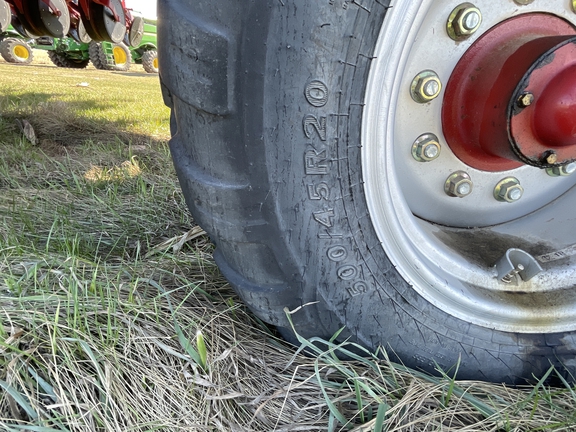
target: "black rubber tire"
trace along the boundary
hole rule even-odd
[[[26,41],[16,38],[4,38],[0,43],[0,54],[4,60],[10,63],[25,64],[30,64],[33,60],[34,56],[33,51]],[[24,56],[19,55],[19,49],[24,51],[28,54]]]
[[[360,134],[365,89],[373,51],[388,8],[387,0],[331,1],[210,1],[158,0],[158,34],[161,84],[165,101],[172,109],[172,136],[170,146],[179,179],[194,219],[209,233],[216,246],[215,258],[222,272],[258,317],[285,330],[290,325],[283,310],[307,305],[291,316],[300,335],[329,337],[346,325],[338,340],[349,338],[369,347],[383,346],[405,365],[435,373],[436,366],[448,371],[460,361],[458,378],[516,383],[542,376],[552,364],[575,377],[576,338],[573,333],[551,334],[520,334],[498,331],[457,319],[427,302],[405,281],[387,257],[372,226],[363,189]]]
[[[105,67],[107,70],[122,71],[128,71],[130,68],[132,63],[132,59],[130,50],[127,45],[122,42],[118,44],[113,44],[112,49],[114,51],[118,49],[122,50],[123,57],[126,58],[124,62],[117,63],[117,58],[113,55],[108,55],[103,51],[105,62]]]
[[[58,67],[78,69],[83,69],[87,67],[90,61],[89,59],[82,59],[82,60],[71,58],[62,53],[54,51],[48,51],[48,56],[54,65]]]
[[[150,50],[143,53],[142,58],[142,65],[144,69],[147,73],[159,73],[158,66],[158,55],[156,50]]]
[[[120,71],[127,71],[130,69],[132,61],[131,53],[129,49],[124,43],[116,44],[112,44],[112,49],[122,49],[126,60],[124,63],[116,63],[116,58],[111,54],[107,54],[106,50],[102,42],[91,42],[89,49],[90,60],[97,69]]]
[[[90,60],[96,69],[103,70],[107,69],[106,64],[106,56],[100,42],[91,41],[89,45],[89,54]]]

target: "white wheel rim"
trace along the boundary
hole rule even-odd
[[[397,144],[408,128],[401,121],[412,113],[417,119],[409,132],[412,141],[432,127],[420,112],[427,109],[409,100],[409,86],[414,70],[414,58],[418,43],[430,29],[431,17],[437,16],[435,28],[437,38],[445,38],[450,44],[458,47],[454,52],[464,52],[480,34],[497,22],[515,14],[538,11],[552,12],[576,24],[576,14],[560,5],[534,3],[520,7],[512,2],[508,4],[490,0],[474,2],[486,15],[480,30],[467,41],[456,44],[446,34],[445,23],[450,12],[456,5],[439,1],[423,0],[396,3],[390,8],[376,46],[367,86],[362,127],[362,165],[366,196],[373,225],[386,253],[401,274],[420,295],[442,310],[465,321],[491,328],[522,333],[560,332],[576,329],[576,296],[573,292],[576,281],[576,246],[573,256],[551,262],[538,255],[545,270],[529,281],[515,286],[502,284],[496,277],[495,270],[484,263],[475,262],[449,245],[455,238],[471,231],[458,228],[458,216],[444,224],[455,228],[444,228],[425,221],[425,210],[417,209],[421,218],[414,217],[414,203],[408,203],[405,192],[411,188],[402,187],[407,163],[421,169],[424,165],[410,158],[410,154]],[[576,235],[571,233],[574,224],[569,217],[571,202],[576,202],[576,175],[555,180],[538,171],[542,178],[536,181],[553,183],[557,199],[550,205],[527,196],[535,208],[519,211],[508,203],[494,203],[507,210],[493,220],[487,220],[482,235],[492,235],[495,243],[511,235],[529,240],[527,235],[539,230],[534,240],[558,245],[556,249],[570,255],[570,244],[576,244]],[[439,175],[428,181],[442,194],[438,179],[444,179],[454,170],[461,169],[461,161],[449,167],[449,156],[446,163],[436,165]],[[436,63],[428,65],[429,69],[443,69],[437,65],[444,61],[453,66],[458,58],[448,51],[443,60],[441,52]],[[550,217],[556,217],[558,225],[565,227],[565,236],[560,228],[545,224]],[[462,200],[453,202],[460,205],[464,200],[439,195],[437,200]],[[426,105],[430,107],[441,105],[440,97]],[[532,168],[524,167],[513,171],[517,175]],[[489,181],[506,173],[485,176]],[[451,152],[445,144],[442,148],[444,155]],[[526,187],[528,195],[535,186],[531,184]],[[442,131],[434,130],[442,140]],[[542,225],[552,233],[542,231]]]

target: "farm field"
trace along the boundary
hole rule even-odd
[[[568,384],[558,388],[545,386],[543,376],[523,388],[452,380],[457,366],[434,377],[388,362],[382,352],[357,356],[358,347],[302,340],[300,349],[279,340],[273,330],[258,320],[244,306],[220,274],[212,258],[213,247],[203,230],[191,220],[173,169],[169,151],[169,110],[163,104],[157,75],[146,74],[135,64],[129,73],[56,68],[36,50],[34,64],[25,66],[0,63],[0,327],[0,431],[348,431],[517,431],[574,430],[576,423],[576,392]],[[340,360],[337,355],[348,355],[349,360]]]

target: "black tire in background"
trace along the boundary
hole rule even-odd
[[[0,54],[4,59],[6,61],[10,63],[24,64],[28,64],[32,62],[34,57],[31,47],[23,40],[16,38],[4,38],[0,43]]]
[[[104,52],[102,47],[102,43],[93,41],[89,42],[89,54],[90,60],[95,68],[101,70],[106,69],[106,56]]]
[[[158,73],[158,55],[156,50],[150,50],[143,53],[142,58],[142,65],[144,69],[147,73]]]
[[[127,71],[131,68],[132,59],[130,50],[127,45],[122,42],[118,44],[113,44],[112,49],[113,52],[111,56],[104,53],[106,61],[106,69],[110,70],[119,71]]]
[[[90,43],[89,50],[90,59],[95,67],[98,69],[118,71],[127,71],[131,68],[132,58],[130,49],[123,43],[111,45],[112,53],[108,53],[107,50],[102,42],[93,42]]]
[[[574,374],[575,332],[536,334],[500,331],[459,319],[428,302],[403,279],[382,248],[371,221],[363,185],[361,153],[361,124],[368,76],[377,38],[387,15],[388,1],[375,0],[349,1],[206,1],[158,0],[158,34],[161,83],[166,104],[172,108],[172,137],[170,145],[176,170],[193,217],[209,233],[216,246],[215,258],[222,272],[250,308],[262,319],[285,330],[289,325],[284,309],[302,308],[291,317],[301,335],[329,337],[346,325],[338,340],[351,339],[371,348],[382,346],[408,366],[436,373],[436,367],[451,371],[460,361],[458,378],[515,383],[543,375],[552,364]]]
[[[68,56],[64,53],[60,53],[55,51],[48,51],[48,56],[54,65],[58,67],[77,69],[82,69],[87,67],[90,61],[89,59],[76,59]]]

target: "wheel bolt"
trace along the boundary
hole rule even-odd
[[[502,202],[506,202],[511,203],[519,200],[522,196],[524,191],[518,180],[514,177],[506,177],[499,182],[494,189],[494,195],[495,199]]]
[[[466,172],[462,171],[456,171],[448,177],[445,183],[444,188],[446,194],[452,197],[457,197],[461,198],[466,196],[471,193],[473,188],[473,184],[470,177]]]
[[[450,13],[446,27],[449,37],[457,41],[463,40],[467,38],[477,31],[482,21],[482,16],[480,10],[471,3],[463,3],[458,6]]]
[[[562,166],[548,168],[546,169],[546,173],[550,176],[554,177],[563,176],[567,176],[573,174],[576,170],[576,162],[572,162]]]
[[[515,3],[521,5],[527,5],[533,2],[535,0],[514,0]]]
[[[426,70],[419,73],[413,80],[411,86],[411,95],[414,101],[421,103],[426,103],[436,98],[440,93],[442,88],[442,84],[439,78],[435,72],[430,70]]]
[[[522,108],[528,107],[529,106],[533,103],[534,99],[534,95],[532,93],[526,92],[522,94],[521,94],[517,101],[518,106]]]
[[[431,161],[435,159],[440,155],[441,147],[438,139],[436,135],[427,133],[418,137],[412,146],[412,154],[415,160],[422,162],[427,162]]]

